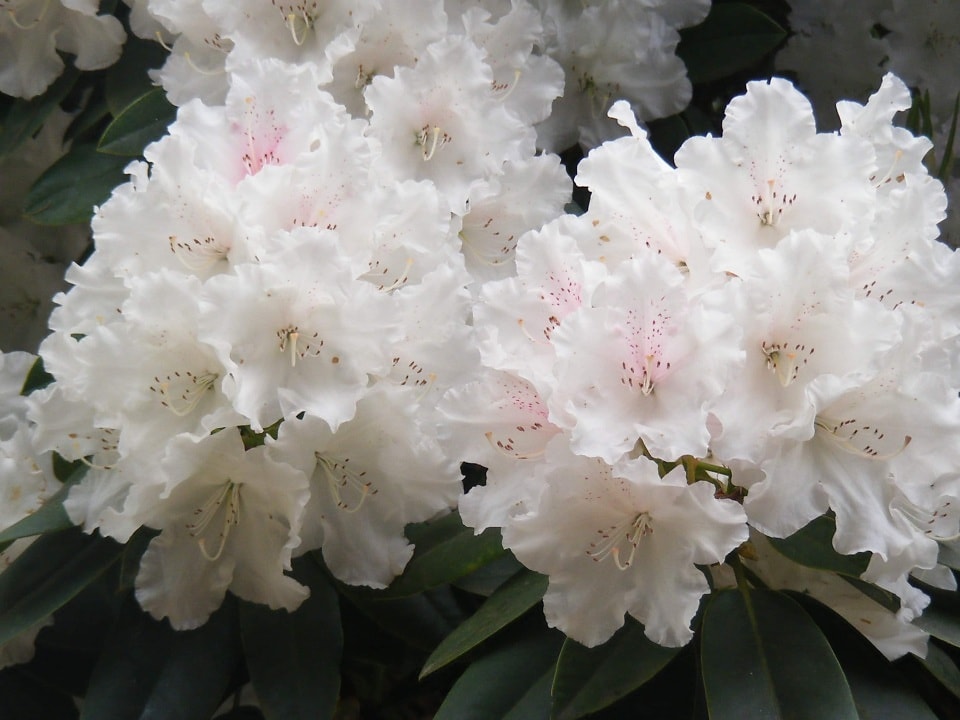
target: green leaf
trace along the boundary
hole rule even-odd
[[[513,713],[516,718],[519,707],[525,711],[524,720],[549,719],[549,698],[538,697],[543,705],[530,707],[539,695],[530,693],[553,668],[562,642],[562,634],[555,632],[549,632],[539,627],[535,631],[526,633],[471,664],[452,687],[435,715],[433,720],[487,720],[504,718]]]
[[[955,540],[950,542],[940,542],[939,548],[938,562],[955,570],[960,570],[960,544]]]
[[[464,620],[464,614],[452,595],[449,587],[439,587],[414,596],[387,599],[360,589],[340,585],[340,593],[374,624],[392,635],[403,640],[412,647],[430,652]]]
[[[21,538],[44,534],[67,529],[74,525],[63,508],[63,503],[72,487],[82,479],[87,470],[86,466],[81,466],[58,490],[55,494],[48,498],[40,508],[0,533],[0,546]]]
[[[78,528],[71,529],[39,537],[0,575],[0,645],[38,623],[65,604],[98,577],[117,560],[121,553],[122,545],[95,535],[86,535]]]
[[[825,634],[843,670],[855,702],[860,720],[899,720],[906,718],[913,720],[937,720],[929,707],[877,649],[855,628],[847,621],[828,607],[809,596],[796,592],[789,592],[790,597],[797,601]]]
[[[926,658],[918,658],[917,661],[951,693],[956,697],[960,699],[960,670],[950,656],[933,641],[928,644],[927,654]]]
[[[958,93],[955,100],[950,128],[947,134],[946,143],[943,149],[943,155],[941,163],[937,171],[936,175],[939,180],[946,185],[951,177],[954,158],[954,147],[957,133],[958,123],[958,116],[960,116],[960,93]]]
[[[384,597],[402,597],[416,594],[424,590],[454,581],[505,555],[498,528],[489,528],[477,536],[471,528],[464,527],[456,515],[452,515],[458,527],[454,529],[449,525],[445,526],[443,538],[424,549],[418,545],[416,552],[404,571],[391,586],[380,594]]]
[[[145,146],[164,135],[168,127],[176,117],[176,108],[167,101],[163,88],[154,88],[138,98],[119,113],[105,130],[100,139],[97,149],[102,153],[124,156],[140,156]]]
[[[175,632],[166,621],[158,622],[142,611],[130,594],[96,667],[82,706],[81,720],[208,720],[221,703],[241,658],[234,598],[228,594],[223,605],[197,630]]]
[[[836,657],[817,626],[796,602],[783,594],[766,590],[725,590],[713,594],[706,607],[701,632],[701,660],[707,707],[711,720],[735,720],[752,719],[787,720],[859,720],[850,690]]]
[[[311,558],[302,556],[294,564],[294,577],[310,589],[310,597],[293,613],[271,610],[263,605],[241,601],[239,607],[240,625],[245,657],[253,686],[267,720],[309,720],[332,717],[338,699],[340,683],[340,665],[343,642],[338,596],[332,583]]]
[[[870,553],[864,552],[853,555],[842,555],[833,548],[832,542],[836,527],[835,520],[829,516],[822,516],[815,519],[792,535],[783,539],[769,538],[771,545],[779,552],[791,560],[804,566],[836,573],[856,578],[866,570],[870,557]]]
[[[41,95],[30,100],[19,99],[14,102],[0,122],[0,160],[15,150],[23,143],[38,132],[46,120],[64,99],[76,83],[80,73],[74,67],[68,67],[54,83]]]
[[[25,215],[34,222],[45,225],[60,225],[89,222],[95,206],[101,204],[107,199],[114,188],[127,180],[123,170],[130,158],[101,154],[91,145],[75,145],[70,152],[45,171],[30,189],[26,199]]]
[[[42,358],[38,357],[34,362],[27,374],[20,395],[25,397],[34,391],[45,387],[55,381],[55,378],[45,370]]]
[[[104,86],[106,101],[111,114],[115,116],[141,96],[152,90],[155,86],[148,74],[149,70],[161,68],[169,54],[159,43],[138,38],[131,34],[124,45],[122,54],[118,61],[107,70]]]
[[[923,611],[919,617],[913,620],[913,624],[933,636],[955,647],[960,648],[960,612],[955,608],[938,607],[934,602]]]
[[[477,611],[442,641],[427,660],[420,675],[421,679],[465,654],[527,611],[541,600],[547,588],[547,577],[527,570],[522,570],[491,595]]]
[[[553,717],[559,720],[573,720],[602,709],[640,687],[657,674],[679,652],[679,648],[667,648],[650,641],[644,634],[642,625],[628,618],[627,624],[604,644],[594,648],[587,648],[569,639],[565,642],[558,661],[552,691],[553,699]]]
[[[787,36],[786,31],[777,23],[757,8],[742,2],[715,3],[706,19],[699,25],[681,30],[681,40],[676,52],[686,65],[689,78],[694,84],[714,81],[750,67],[776,48]]]
[[[3,710],[3,720],[76,720],[78,714],[75,704],[69,695],[55,691],[35,680],[16,666],[0,671],[0,706]]]

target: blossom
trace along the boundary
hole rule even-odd
[[[95,70],[107,67],[118,59],[126,36],[120,21],[111,15],[97,15],[99,0],[3,0],[0,4],[0,93],[30,99],[41,94],[62,72],[64,65],[58,54],[59,50],[75,55],[74,65],[81,70]]]
[[[537,506],[503,526],[504,542],[526,566],[550,577],[543,608],[548,622],[582,644],[592,647],[605,641],[623,624],[625,612],[643,623],[647,637],[666,646],[683,646],[693,635],[690,625],[701,598],[709,589],[706,577],[695,565],[717,563],[748,537],[746,519],[741,507],[733,501],[715,499],[713,486],[703,481],[688,485],[681,467],[660,478],[655,464],[644,458],[624,460],[611,467],[601,460],[571,454],[559,440],[548,447],[548,461],[539,468],[544,484]]]
[[[137,510],[144,524],[162,531],[150,543],[141,560],[135,583],[136,595],[142,607],[158,619],[167,617],[175,629],[189,629],[202,625],[221,602],[227,589],[243,599],[293,611],[308,594],[308,590],[283,573],[290,568],[291,551],[300,544],[299,531],[302,512],[308,497],[307,480],[300,471],[269,458],[265,447],[245,451],[238,431],[230,428],[198,440],[182,434],[170,442],[162,462],[164,480],[158,487],[141,487],[128,501],[143,503]]]
[[[407,523],[423,521],[448,511],[461,493],[459,463],[444,455],[433,438],[430,425],[423,423],[409,397],[417,389],[380,384],[358,403],[356,415],[332,431],[327,422],[309,415],[282,423],[277,441],[268,443],[271,456],[299,468],[310,480],[310,496],[303,515],[303,551],[320,548],[329,570],[344,583],[384,588],[404,569],[414,550],[403,534]]]

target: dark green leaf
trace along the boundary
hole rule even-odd
[[[229,594],[222,607],[202,626],[196,630],[180,632],[172,630],[166,621],[158,622],[143,612],[130,596],[95,668],[82,709],[81,720],[208,720],[221,704],[241,657],[235,603]]]
[[[464,619],[464,615],[448,587],[441,587],[408,597],[396,598],[385,598],[359,589],[341,586],[340,591],[358,610],[377,626],[394,636],[405,641],[411,646],[428,652],[433,650],[442,639],[450,634]]]
[[[960,612],[955,608],[947,608],[939,607],[935,604],[930,604],[920,616],[913,621],[914,625],[952,646],[960,648]]]
[[[148,74],[149,70],[159,68],[163,65],[168,55],[167,51],[158,43],[130,35],[125,43],[121,57],[106,73],[105,86],[105,96],[110,112],[115,116],[137,99],[155,87]]]
[[[852,555],[842,555],[833,548],[832,542],[836,527],[835,520],[828,516],[822,516],[812,521],[791,536],[783,539],[771,538],[770,543],[778,552],[797,563],[812,568],[833,572],[852,577],[859,577],[866,569],[869,562],[870,554],[865,552]]]
[[[122,548],[118,543],[93,535],[86,535],[78,527],[37,538],[0,576],[0,645],[43,620],[79,593],[119,558]]]
[[[454,586],[473,594],[488,597],[513,576],[523,569],[523,565],[516,560],[512,553],[505,553],[504,555],[477,570],[454,581]]]
[[[547,577],[527,570],[522,570],[495,592],[475,613],[444,639],[427,660],[420,675],[421,678],[448,664],[471,650],[527,611],[541,600],[547,588]]]
[[[45,171],[30,189],[26,199],[25,215],[32,221],[46,225],[59,225],[86,222],[92,217],[94,206],[102,203],[107,199],[114,188],[126,180],[123,170],[130,158],[101,154],[91,145],[77,145],[66,155]]]
[[[444,534],[443,539],[430,545],[427,549],[419,547],[404,571],[382,595],[386,597],[400,597],[412,595],[443,584],[452,582],[503,556],[505,552],[502,547],[500,532],[497,528],[489,528],[479,535],[475,534],[473,529],[465,527],[454,514],[459,528],[451,534]],[[445,527],[448,533],[451,528]]]
[[[939,548],[938,562],[955,570],[960,570],[960,545],[956,541],[951,542],[940,543]]]
[[[69,695],[54,691],[28,676],[17,666],[0,671],[0,704],[3,720],[76,720],[78,714],[75,704]]]
[[[914,720],[937,720],[929,707],[877,649],[847,621],[825,605],[802,593],[790,593],[823,631],[841,665],[855,701],[860,720],[900,720],[905,717]]]
[[[771,720],[857,720],[858,716],[850,690],[839,664],[827,641],[816,625],[798,604],[784,594],[765,590],[725,590],[713,594],[705,610],[701,633],[701,659],[706,700],[711,720],[741,720],[745,718]]]
[[[554,667],[550,666],[543,674],[516,702],[510,710],[503,716],[502,720],[535,720],[539,718],[546,720],[550,718],[552,700],[551,695],[551,690],[554,674]]]
[[[100,139],[97,149],[103,153],[124,156],[140,156],[145,146],[164,135],[176,116],[176,108],[167,101],[165,93],[162,88],[154,88],[134,101],[120,112],[106,129]]]
[[[941,685],[951,692],[955,697],[960,698],[960,670],[950,656],[934,642],[929,642],[926,658],[918,659],[924,668],[939,681]]]
[[[641,686],[653,677],[679,652],[679,648],[666,648],[651,641],[644,635],[643,626],[629,618],[627,624],[607,642],[595,648],[587,648],[569,639],[565,642],[558,661],[552,691],[553,699],[553,717],[559,720],[573,720],[602,709]]]
[[[691,82],[696,83],[710,82],[730,75],[750,67],[774,49],[786,38],[787,34],[783,28],[760,10],[745,3],[732,2],[728,3],[715,3],[706,19],[699,25],[681,31],[681,41],[676,52],[686,65]]]
[[[76,83],[80,73],[72,67],[68,67],[58,79],[41,95],[30,100],[19,99],[14,102],[0,122],[0,160],[8,155],[36,133],[50,115],[64,99]]]
[[[340,683],[340,664],[343,641],[337,592],[327,577],[310,557],[301,557],[294,564],[294,577],[310,588],[310,597],[294,612],[274,611],[262,605],[241,601],[239,609],[244,651],[252,683],[267,720],[309,720],[332,717],[338,699]]]
[[[532,632],[528,632],[471,664],[453,686],[435,715],[433,720],[487,720],[503,718],[523,707],[528,714],[524,720],[546,720],[549,716],[549,702],[534,708],[529,706],[538,700],[543,703],[544,698],[530,692],[554,666],[562,641],[562,634],[538,628]]]
[[[20,394],[24,396],[28,395],[34,391],[45,387],[56,380],[55,378],[45,370],[42,358],[38,357],[31,367],[26,377],[22,388]]]
[[[954,147],[957,133],[958,123],[958,116],[960,116],[960,93],[958,93],[955,100],[950,127],[947,134],[946,141],[942,151],[942,160],[937,172],[937,178],[946,185],[951,177],[954,158]]]

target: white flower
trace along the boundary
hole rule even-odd
[[[235,407],[257,430],[305,410],[327,421],[333,429],[354,415],[356,403],[366,392],[371,374],[383,373],[390,365],[390,343],[399,332],[387,297],[369,283],[356,282],[333,232],[305,228],[290,234],[287,252],[275,255],[269,263],[237,265],[233,274],[216,276],[207,281],[201,302],[200,339],[212,345],[231,378],[223,387]]]
[[[498,174],[506,161],[534,155],[534,134],[532,128],[510,113],[494,94],[492,70],[475,44],[464,38],[448,37],[427,47],[414,68],[397,68],[392,78],[381,75],[373,79],[364,96],[371,111],[370,134],[383,144],[383,171],[399,178],[431,179],[444,196],[452,213],[464,214],[471,187],[487,177]]]
[[[708,448],[707,405],[724,391],[730,370],[743,359],[739,331],[720,294],[706,295],[696,299],[687,296],[683,274],[669,262],[651,252],[616,266],[593,293],[590,303],[569,314],[551,336],[558,361],[551,376],[542,381],[550,387],[547,396],[553,422],[571,431],[574,452],[601,458],[612,464],[641,441],[653,456],[672,460],[686,454],[704,457]]]
[[[758,248],[771,247],[792,230],[808,228],[833,237],[851,249],[854,241],[862,239],[876,211],[875,192],[869,178],[876,173],[875,156],[871,144],[854,136],[817,135],[810,103],[786,80],[774,78],[768,82],[748,82],[746,94],[733,99],[726,109],[723,138],[691,137],[675,155],[680,181],[688,197],[689,211],[709,247],[714,247],[713,268],[743,276],[752,273],[752,261]]]
[[[95,70],[107,67],[118,59],[126,36],[120,21],[111,15],[97,15],[99,0],[0,0],[0,92],[16,97],[31,98],[41,94],[60,74],[64,66],[57,51],[75,54],[74,64],[81,70]]]
[[[625,612],[644,624],[647,637],[666,646],[681,646],[693,637],[690,625],[701,598],[710,588],[698,565],[717,563],[749,536],[742,508],[734,501],[714,499],[715,487],[703,481],[688,485],[681,467],[660,478],[655,464],[643,458],[624,461],[611,468],[600,460],[571,455],[560,437],[548,448],[548,463],[541,470],[544,486],[536,509],[509,522],[503,529],[504,542],[526,566],[551,577],[543,603],[548,623],[584,645],[595,646],[605,641],[623,624]]]
[[[278,440],[269,444],[271,455],[302,470],[310,479],[310,499],[303,518],[303,550],[321,548],[327,566],[337,578],[349,584],[385,588],[404,568],[414,549],[403,535],[405,525],[434,517],[452,507],[461,491],[459,463],[444,456],[428,429],[421,426],[410,394],[416,390],[380,384],[358,404],[356,415],[332,432],[327,423],[309,415],[301,419],[290,419],[281,424]]]
[[[157,619],[168,617],[174,629],[189,629],[202,625],[220,604],[227,589],[243,599],[293,611],[309,594],[307,589],[283,573],[290,568],[291,553],[300,543],[299,530],[302,512],[308,497],[307,480],[299,470],[270,459],[263,447],[245,451],[238,430],[229,428],[200,440],[181,435],[170,442],[162,466],[166,478],[155,501],[148,507],[138,508],[145,525],[162,530],[152,541],[142,558],[135,583],[136,596],[142,607]]]

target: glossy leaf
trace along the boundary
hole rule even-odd
[[[900,720],[905,717],[914,720],[937,720],[932,710],[877,649],[847,621],[829,608],[810,597],[799,593],[789,593],[799,603],[826,636],[843,670],[855,702],[860,720]]]
[[[701,83],[714,81],[750,67],[776,48],[786,38],[787,33],[781,26],[760,10],[745,3],[733,2],[729,3],[715,3],[703,23],[681,31],[681,40],[676,53],[685,62],[691,83]]]
[[[832,542],[836,527],[835,520],[828,516],[822,516],[812,521],[791,536],[782,539],[770,538],[770,544],[781,554],[800,565],[826,571],[834,572],[856,578],[865,571],[869,562],[870,554],[865,552],[852,555],[842,555],[833,548]]]
[[[397,638],[403,640],[412,647],[430,652],[466,618],[448,587],[441,587],[408,597],[394,598],[383,597],[358,589],[340,586],[340,592],[365,616],[374,624]]]
[[[558,660],[552,691],[554,700],[553,717],[559,720],[573,720],[602,709],[640,687],[657,674],[679,652],[679,648],[667,648],[650,641],[644,634],[642,625],[629,619],[626,625],[604,644],[593,648],[587,648],[569,639],[564,644]]]
[[[127,179],[123,171],[130,158],[101,154],[91,145],[77,145],[67,154],[45,171],[30,189],[26,198],[25,215],[34,222],[45,225],[59,225],[88,222],[93,214],[94,206],[101,204],[109,197],[113,189]]]
[[[27,374],[22,388],[20,394],[24,396],[28,395],[34,391],[45,387],[55,381],[55,378],[49,373],[45,369],[42,358],[38,357],[34,362]]]
[[[8,111],[0,120],[0,160],[10,154],[39,131],[43,124],[64,99],[77,82],[80,73],[74,68],[68,67],[52,85],[41,95],[30,100],[18,99],[14,101]]]
[[[332,717],[338,699],[340,683],[340,666],[343,640],[337,591],[328,578],[310,557],[301,557],[294,564],[294,577],[310,589],[310,597],[294,612],[274,611],[263,605],[242,601],[239,605],[240,626],[245,657],[253,686],[267,720],[309,720]]]
[[[119,558],[123,547],[117,543],[94,535],[85,534],[78,527],[39,537],[0,575],[0,645],[40,622],[65,604],[98,577]]]
[[[923,658],[918,658],[918,662],[949,691],[960,700],[960,669],[950,656],[934,642],[929,642],[927,650],[927,656]]]
[[[400,577],[381,594],[385,597],[400,597],[413,595],[427,589],[457,580],[505,554],[498,529],[490,528],[477,536],[473,529],[463,526],[456,516],[450,516],[456,518],[457,528],[453,527],[452,521],[448,521],[441,539],[425,548],[418,545],[417,550]]]
[[[122,156],[140,156],[147,145],[163,136],[176,116],[176,108],[168,102],[163,88],[154,88],[137,99],[119,113],[105,130],[97,146],[98,152]]]
[[[95,668],[82,709],[81,720],[126,720],[130,718],[145,720],[208,720],[222,702],[241,657],[235,603],[229,594],[223,605],[206,623],[196,630],[176,632],[166,621],[158,622],[142,611],[131,594]]]
[[[0,546],[16,539],[49,533],[70,528],[74,525],[63,508],[63,503],[72,487],[81,480],[86,473],[86,466],[81,466],[57,491],[54,495],[48,498],[40,508],[0,533]]]
[[[474,648],[530,609],[541,600],[547,588],[547,577],[523,569],[492,594],[479,609],[444,639],[428,659],[423,668],[420,677],[424,677],[455,660]]]
[[[913,621],[914,625],[952,646],[960,648],[960,612],[953,608],[947,609],[931,604],[923,612],[920,616]]]
[[[503,718],[523,708],[525,720],[548,720],[550,711],[549,696],[527,695],[554,666],[562,641],[562,634],[538,628],[524,634],[471,664],[453,686],[435,715],[433,720],[489,720],[493,718]],[[531,706],[538,697],[542,705]]]
[[[130,35],[124,45],[120,59],[107,70],[104,86],[106,102],[110,112],[115,116],[141,96],[153,89],[155,85],[148,75],[150,70],[162,67],[169,53],[158,43]]]
[[[740,720],[747,718],[778,720],[859,720],[853,698],[840,666],[829,644],[816,625],[798,604],[784,594],[766,590],[726,590],[715,593],[707,604],[701,630],[701,660],[706,701],[711,720]]]

